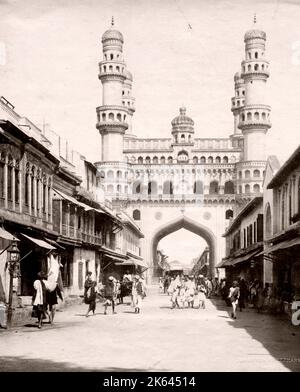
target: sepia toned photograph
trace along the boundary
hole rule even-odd
[[[300,372],[300,0],[20,0],[0,0],[0,372],[105,373],[100,390],[176,387],[197,389],[200,384],[193,374],[208,372]],[[141,379],[138,375],[146,372],[154,375]],[[165,375],[155,379],[155,372]]]

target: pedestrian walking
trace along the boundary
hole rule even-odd
[[[108,279],[108,281],[104,288],[104,296],[105,300],[104,305],[104,313],[106,316],[107,312],[107,308],[108,306],[112,306],[112,314],[116,314],[115,308],[116,290],[116,283],[114,277],[110,276]]]
[[[38,319],[38,329],[42,328],[43,319],[45,319],[47,314],[48,314],[47,309],[47,290],[45,284],[45,280],[47,279],[47,275],[43,272],[42,271],[38,273],[38,279],[34,281],[33,285],[35,290],[35,292],[32,299],[33,308],[32,313],[32,317],[34,317]]]
[[[87,318],[92,310],[94,316],[95,315],[96,305],[97,286],[97,282],[92,279],[92,272],[88,272],[84,287],[84,302],[89,305],[86,315]]]
[[[234,281],[232,285],[229,290],[229,294],[228,298],[230,299],[232,307],[232,311],[231,316],[232,318],[236,319],[236,309],[237,307],[240,294],[240,289],[239,289],[237,281]]]
[[[159,277],[159,293],[163,293],[164,289],[164,287],[163,278],[161,277]]]
[[[248,290],[247,285],[243,277],[242,279],[241,277],[239,287],[240,291],[240,295],[239,300],[238,302],[240,311],[242,312],[242,310],[246,308],[246,307],[245,303],[248,296]]]
[[[206,289],[203,283],[198,286],[198,293],[199,309],[205,309],[206,307]]]
[[[141,278],[138,276],[136,276],[132,287],[132,293],[133,305],[135,309],[135,313],[140,313],[140,311],[142,306],[142,302],[145,296],[146,296],[146,292],[144,284],[142,278]]]

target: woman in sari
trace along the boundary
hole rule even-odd
[[[95,315],[96,303],[96,299],[97,287],[96,289],[97,283],[92,278],[92,272],[88,272],[86,282],[85,280],[84,293],[84,302],[89,305],[86,315],[87,318],[92,310],[94,316]]]

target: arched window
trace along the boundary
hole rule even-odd
[[[228,163],[228,158],[229,157],[225,156],[223,158],[223,163],[226,164]]]
[[[213,158],[214,157],[210,156],[208,158],[208,163],[213,163]]]
[[[109,71],[112,72],[113,70],[113,66],[111,64],[109,67]]]
[[[154,157],[153,158],[153,164],[158,164],[158,157],[156,156]]]
[[[106,66],[104,66],[103,69],[106,74]]]
[[[15,164],[15,202],[18,203],[19,201],[19,192],[20,188],[19,175],[19,161],[16,161]]]
[[[256,169],[255,171],[254,169],[253,176],[256,178],[260,177],[260,171]]]
[[[254,184],[253,188],[253,192],[255,193],[259,193],[260,191],[260,185],[258,184]]]
[[[202,181],[198,180],[194,182],[193,193],[196,194],[203,194],[203,185]]]
[[[266,120],[266,114],[264,111],[262,114],[262,119],[265,120]]]
[[[221,163],[221,159],[220,156],[217,156],[215,159],[216,164],[217,163]]]
[[[0,153],[0,197],[3,198],[4,198],[4,176],[5,160],[5,156]],[[25,192],[26,190],[26,184],[25,186]],[[25,205],[26,203],[26,198],[25,200]]]
[[[239,178],[240,180],[242,177],[242,171],[240,171],[238,172]]]
[[[248,52],[248,59],[251,59],[251,52]]]
[[[122,121],[122,117],[120,113],[118,113],[117,116],[117,120],[121,122]]]
[[[254,115],[255,120],[259,120],[259,113],[257,112],[255,112]]]
[[[133,187],[132,192],[134,194],[140,194],[141,192],[141,185],[140,181],[137,181],[133,183]]]
[[[234,185],[232,181],[227,181],[226,183],[225,181],[224,192],[226,194],[234,194]]]
[[[114,121],[114,114],[113,113],[109,113],[108,118],[109,116],[109,120]]]
[[[163,194],[165,194],[172,195],[173,193],[173,185],[172,181],[165,181],[163,184]]]
[[[212,181],[209,186],[209,194],[218,194],[219,190],[218,182],[216,181]]]
[[[141,214],[140,210],[136,209],[133,211],[133,219],[137,221],[141,220]]]
[[[290,183],[288,195],[288,205],[289,211],[288,209],[289,215],[288,213],[289,217],[289,224],[293,223],[292,222],[293,207],[292,204],[293,199],[292,196],[292,190],[293,188],[291,183]]]
[[[143,157],[138,157],[138,164],[143,164]]]
[[[117,185],[117,192],[120,193],[121,193],[121,185]]]
[[[118,66],[116,66],[116,71],[119,72],[120,72],[120,67]]]
[[[7,175],[7,196],[9,201],[12,201],[12,184],[13,168],[13,160],[11,155],[9,155],[8,158]]]
[[[145,162],[146,164],[150,164],[151,162],[151,160],[149,156],[148,156],[145,158]]]
[[[251,185],[247,184],[245,186],[245,193],[250,193],[250,186]]]
[[[254,70],[257,71],[258,71],[258,67],[259,68],[258,64],[255,64],[254,66]]]
[[[157,193],[157,183],[154,181],[150,181],[148,184],[148,195],[156,195]]]
[[[107,188],[107,192],[109,193],[113,193],[114,192],[114,188],[113,185],[108,185]]]
[[[168,164],[172,164],[173,163],[173,159],[170,155],[168,158]]]
[[[160,163],[163,164],[165,164],[165,158],[163,155],[160,159]]]
[[[255,59],[259,58],[258,57],[258,52],[255,52]]]
[[[282,193],[281,204],[281,229],[283,230],[285,227],[285,207],[286,203],[285,201],[286,193],[284,189]]]
[[[251,65],[249,63],[248,67],[248,71],[251,71]]]
[[[122,173],[119,169],[117,172],[117,178],[120,179],[122,178]]]
[[[193,158],[193,164],[197,164],[198,163],[198,159],[195,155]]]
[[[181,134],[181,139],[180,137],[181,141],[181,142],[185,142],[185,135],[183,134]]]
[[[261,65],[263,72],[265,68],[264,64],[263,63],[262,66]]]
[[[253,113],[249,112],[247,114],[247,121],[253,120],[252,119],[252,114]]]
[[[106,121],[106,113],[102,113],[102,121]]]
[[[241,120],[244,121],[245,121],[245,116],[244,112],[241,116]]]
[[[111,52],[110,56],[110,60],[113,60],[113,54]]]
[[[206,163],[206,159],[203,155],[200,159],[201,164],[202,163]]]
[[[242,187],[243,186],[239,185],[239,194],[240,194],[244,193],[242,191]]]
[[[245,173],[245,178],[248,179],[250,178],[250,170],[246,170]]]
[[[112,179],[114,176],[114,174],[112,170],[109,170],[107,173],[107,178]]]

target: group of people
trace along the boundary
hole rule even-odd
[[[239,289],[238,309],[241,311],[247,307],[256,309],[258,313],[265,311],[269,312],[272,314],[278,314],[284,312],[284,303],[292,302],[293,298],[291,294],[291,290],[286,286],[284,286],[280,289],[267,282],[265,285],[257,279],[248,282],[243,278],[239,278],[235,282]],[[220,288],[219,292],[221,296],[228,305],[231,304],[229,296],[231,286],[226,279],[222,279],[220,283]]]
[[[53,288],[48,279],[48,275],[42,271],[37,274],[37,279],[34,281],[33,286],[35,290],[33,295],[32,302],[33,307],[31,316],[38,319],[38,329],[42,328],[43,321],[48,318],[50,324],[53,324],[56,308],[57,303],[58,305],[58,297],[63,301],[63,296],[62,285],[59,279]]]
[[[98,284],[92,277],[92,273],[88,272],[84,288],[84,302],[89,305],[87,310],[86,317],[88,317],[91,311],[95,315],[97,295],[103,300],[104,310],[104,314],[107,315],[107,310],[111,305],[112,314],[117,314],[115,308],[119,297],[119,303],[123,303],[122,282],[129,288],[130,286],[130,291],[126,292],[131,296],[131,304],[134,309],[135,313],[140,313],[142,302],[146,294],[146,289],[144,281],[142,277],[138,275],[133,276],[127,273],[123,277],[122,281],[119,280],[112,276],[108,277],[107,281],[104,286],[101,282]]]
[[[167,289],[164,282],[167,280],[160,279],[160,290],[172,297],[171,298],[171,308],[174,309],[176,308],[183,309],[187,307],[190,308],[198,308],[205,309],[206,305],[205,303],[207,296],[211,294],[211,286],[207,282],[205,278],[201,278],[197,279],[191,276],[182,276],[178,275],[175,277],[167,277],[168,283]]]

